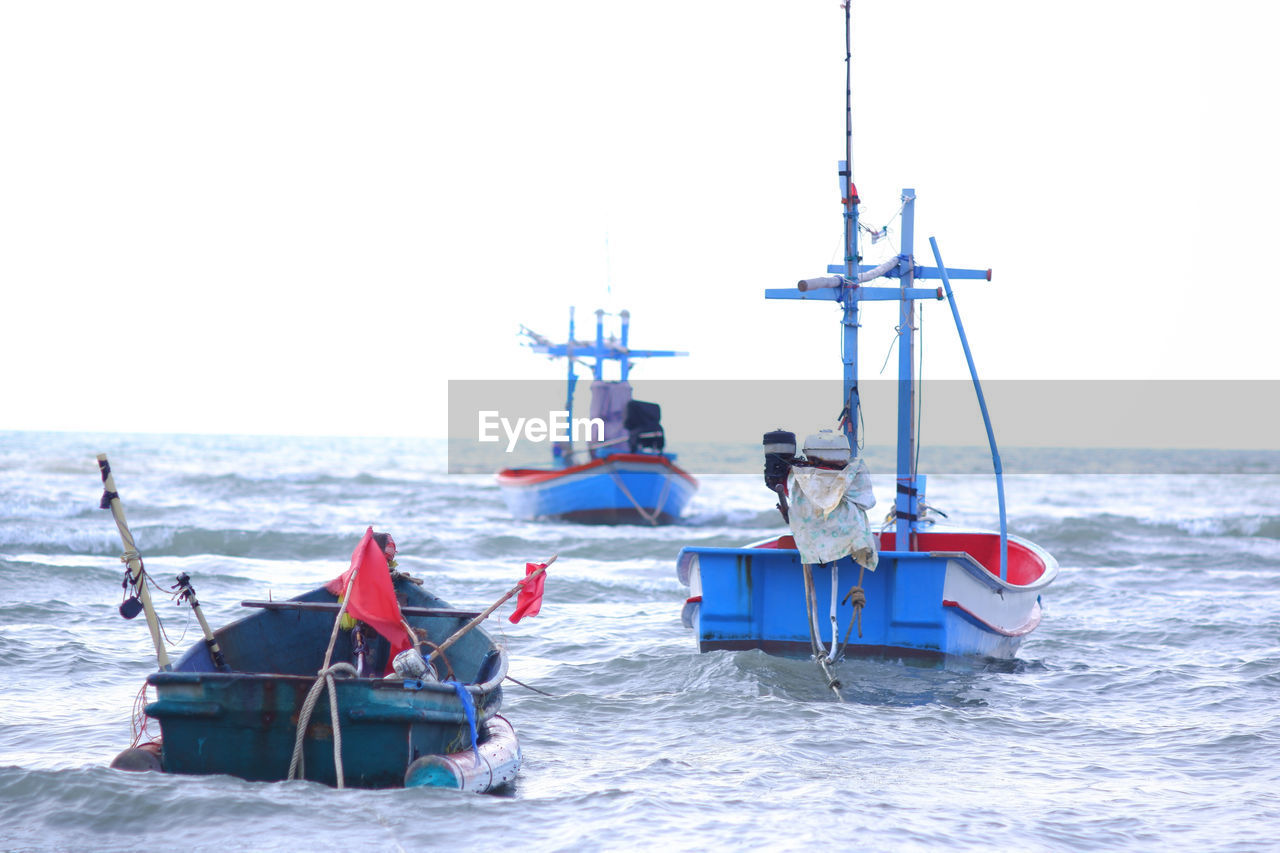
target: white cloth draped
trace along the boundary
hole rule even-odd
[[[830,562],[850,554],[856,562],[874,571],[878,561],[878,551],[870,527],[866,511],[875,505],[870,476],[864,461],[858,457],[842,470],[807,467],[793,467],[788,476],[790,527],[803,562],[813,564]]]

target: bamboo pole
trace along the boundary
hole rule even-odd
[[[201,628],[206,645],[215,668],[222,672],[230,672],[231,668],[227,663],[214,634],[204,615],[189,577],[186,573],[182,572],[176,578],[180,600],[185,600],[191,608],[195,615]]]
[[[142,604],[150,633],[153,641],[160,670],[169,672],[172,668],[161,636],[159,619],[154,609],[146,583],[144,567],[126,520],[122,505],[117,492],[106,454],[98,454],[97,458],[104,487],[101,509],[110,509],[121,537],[125,550],[121,560],[126,563],[130,576],[130,580]]]
[[[500,606],[520,591],[524,583],[545,573],[547,567],[557,559],[558,555],[554,555],[538,569],[524,578],[490,606],[457,631],[432,651],[426,661],[430,662],[454,644],[463,636],[482,622]]]

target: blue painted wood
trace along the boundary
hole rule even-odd
[[[992,270],[988,270],[948,268],[947,273],[951,279],[991,280]],[[940,279],[940,271],[936,267],[914,266],[912,276],[916,279]],[[831,264],[827,268],[828,273],[843,275],[850,278],[846,273],[844,265]],[[876,267],[869,265],[860,265],[858,269],[859,274],[873,271]],[[897,271],[886,274],[887,279],[899,277]]]
[[[962,551],[882,550],[876,571],[864,571],[847,556],[836,562],[840,638],[844,654],[936,658],[956,656],[1013,657],[1023,639],[1040,619],[1039,592],[1056,577],[1056,564],[1034,545],[1015,538],[1019,548],[1046,560],[1046,572],[1028,584],[1017,585],[1002,581]],[[700,651],[759,649],[771,654],[809,658],[811,650],[799,551],[771,546],[735,548],[685,547],[677,560],[693,594],[686,609]],[[817,613],[829,613],[832,564],[813,567]],[[867,602],[861,613],[861,634],[849,628],[855,612],[843,595],[860,582]],[[985,551],[982,541],[997,536],[985,531],[948,532],[949,538],[970,537],[975,554]]]
[[[983,270],[977,269],[957,269],[947,268],[946,273],[949,278],[956,279],[985,280],[990,281],[992,273],[990,269]],[[942,277],[943,271],[939,268],[916,266],[914,274],[915,279],[938,279]]]
[[[609,455],[593,463],[555,471],[540,469],[506,470],[498,476],[503,496],[513,516],[525,520],[545,519],[607,524],[627,523],[668,524],[679,519],[697,488],[696,481],[670,462],[676,455],[637,455],[621,453]]]
[[[628,354],[629,338],[630,314],[628,310],[624,310],[620,312],[620,341],[622,349],[624,353],[620,360],[620,381],[627,382],[631,365],[631,359]]]
[[[598,308],[596,315],[595,364],[593,370],[593,377],[595,381],[603,380],[604,346],[603,321],[604,311]],[[620,355],[619,357],[620,361],[625,356]]]
[[[845,288],[820,288],[804,291],[791,288],[785,289],[765,289],[766,298],[777,299],[842,301],[846,297],[859,302],[876,301],[900,301],[904,291],[900,288],[893,288],[860,286]],[[913,299],[924,299],[941,300],[943,296],[940,288],[908,288],[907,295]]]
[[[769,653],[808,655],[811,650],[798,550],[699,548],[702,594],[697,640],[701,651],[748,648],[759,648]],[[865,574],[862,584],[869,604],[862,610],[862,637],[855,630],[849,639],[852,647],[866,650],[908,648],[923,653],[944,654],[946,645],[940,600],[946,560],[915,552],[885,552],[878,571]],[[828,614],[830,606],[830,565],[813,567],[818,613]],[[858,582],[859,567],[846,557],[835,564],[841,593]],[[839,605],[837,612],[841,626],[847,626],[853,614],[849,605]],[[895,594],[911,589],[911,595]]]
[[[571,424],[573,417],[573,402],[577,379],[574,367],[574,340],[575,330],[574,309],[571,305],[570,310],[568,340],[565,346],[565,354],[567,373],[567,385],[565,409]]]
[[[840,425],[851,447],[858,447],[858,433],[860,396],[857,385],[858,361],[859,294],[852,287],[841,287],[836,296],[842,304],[842,329],[841,348],[843,390]],[[858,247],[858,197],[852,175],[852,131],[851,86],[852,64],[849,31],[846,26],[846,142],[845,159],[838,164],[845,219],[845,265],[843,274],[846,281],[856,280],[856,270],[861,259]],[[846,23],[850,16],[849,4],[846,4]]]
[[[597,311],[597,326],[595,340],[591,342],[577,341],[574,336],[574,310],[570,308],[569,339],[563,344],[554,344],[526,328],[522,328],[522,333],[531,339],[529,346],[532,351],[554,358],[568,358],[571,371],[575,359],[591,359],[595,361],[592,369],[594,378],[603,378],[603,364],[610,361],[627,362],[629,371],[631,361],[640,358],[673,357],[687,356],[688,352],[669,350],[631,350],[624,341],[605,340],[603,326],[604,311]],[[621,314],[626,318],[626,324],[629,328],[629,311]],[[597,365],[600,372],[596,373]]]
[[[916,436],[915,315],[914,301],[907,292],[913,282],[914,212],[915,190],[909,188],[902,191],[901,234],[899,273],[903,288],[899,302],[898,331],[897,436],[895,507],[895,526],[898,543],[908,543],[906,550],[912,550],[911,537],[915,530],[918,516],[918,490],[915,479]]]

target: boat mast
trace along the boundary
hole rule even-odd
[[[569,321],[568,338],[565,348],[565,355],[567,363],[567,396],[565,408],[569,422],[572,423],[573,413],[573,399],[577,378],[574,365],[574,341],[575,327],[574,308],[570,305],[569,314]]]
[[[914,189],[903,189],[902,196],[901,233],[898,276],[900,281],[898,332],[899,372],[897,384],[897,436],[896,481],[894,501],[895,535],[895,550],[915,551],[915,538],[920,512],[920,498],[924,490],[923,477],[918,477],[916,467],[915,308],[915,302],[911,292],[915,274],[914,257]]]
[[[620,381],[627,382],[630,368],[630,359],[628,347],[629,327],[629,310],[624,309],[620,313],[621,328],[620,335],[620,341],[622,352],[620,359]]]
[[[571,306],[570,311],[569,340],[565,343],[557,344],[525,327],[521,326],[521,334],[530,339],[528,344],[532,351],[553,358],[566,358],[569,363],[569,386],[570,398],[565,408],[571,409],[572,390],[577,377],[573,369],[575,360],[595,359],[592,369],[594,379],[603,381],[605,361],[619,361],[622,366],[622,379],[626,380],[634,360],[648,358],[689,356],[687,351],[630,349],[629,344],[629,311],[621,311],[621,340],[610,340],[606,342],[604,336],[603,319],[606,312],[602,309],[596,311],[596,339],[594,344],[574,341],[575,324],[574,310]]]
[[[895,550],[911,550],[919,518],[924,479],[915,472],[915,332],[914,305],[916,300],[943,300],[944,288],[923,288],[916,285],[922,279],[991,279],[991,270],[950,268],[940,267],[917,266],[913,255],[915,190],[902,189],[900,248],[897,256],[875,267],[862,264],[858,251],[858,207],[860,202],[852,176],[851,0],[844,2],[846,35],[846,157],[839,166],[845,224],[845,257],[843,263],[828,265],[827,276],[800,280],[794,288],[765,290],[765,298],[837,301],[842,307],[842,357],[844,373],[841,427],[856,448],[859,399],[857,384],[857,339],[859,303],[866,301],[890,301],[899,303],[898,435],[895,501],[896,527]],[[873,286],[869,284],[879,278],[900,279],[897,287]]]
[[[845,14],[846,56],[846,131],[845,160],[840,165],[840,175],[845,224],[844,245],[845,252],[844,275],[847,281],[856,282],[861,258],[858,253],[858,206],[860,202],[853,179],[852,138],[851,50],[852,40],[851,15],[852,0],[845,0],[843,6]],[[858,363],[857,359],[858,299],[852,289],[845,287],[840,300],[843,308],[842,331],[843,390],[842,426],[851,446],[856,448],[858,439],[857,427],[860,402],[857,387]]]
[[[604,335],[604,318],[606,313],[602,308],[596,311],[596,335],[594,344],[575,341],[575,309],[570,306],[569,321],[569,335],[566,343],[557,344],[525,327],[521,326],[521,334],[531,339],[529,345],[533,351],[554,358],[565,358],[567,362],[567,394],[565,410],[571,423],[573,419],[573,400],[577,377],[575,370],[575,360],[595,359],[592,368],[593,379],[599,381],[604,379],[604,363],[614,359],[620,363],[621,381],[627,381],[633,360],[646,358],[687,356],[689,352],[681,351],[649,350],[633,350],[629,348],[629,311],[621,311],[621,341],[612,339],[606,342]],[[558,450],[557,445],[552,450],[554,456]]]
[[[593,372],[593,376],[594,380],[599,381],[603,380],[603,367],[605,356],[603,326],[603,318],[605,313],[603,309],[597,309],[595,313],[596,321],[595,362]]]

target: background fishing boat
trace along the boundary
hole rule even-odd
[[[571,307],[568,342],[558,345],[522,326],[533,351],[567,361],[566,418],[572,424],[577,362],[592,360],[590,418],[579,444],[571,440],[552,443],[552,466],[545,468],[506,468],[496,478],[512,515],[518,519],[551,519],[600,524],[635,523],[658,525],[672,523],[680,518],[698,486],[696,479],[676,464],[677,455],[667,451],[659,404],[633,399],[629,376],[633,361],[646,358],[684,356],[684,352],[630,349],[629,344],[629,311],[620,312],[620,337],[604,337],[604,311],[597,310],[595,342],[574,341],[574,315]],[[619,379],[605,380],[605,363],[618,362]]]
[[[767,299],[834,301],[841,308],[843,397],[831,403],[845,456],[814,459],[817,450],[797,457],[795,434],[779,429],[764,435],[766,486],[778,495],[780,512],[788,520],[787,500],[797,465],[846,468],[859,445],[858,337],[862,302],[896,302],[898,365],[895,500],[884,530],[870,531],[865,514],[875,499],[869,496],[853,507],[849,481],[840,485],[841,496],[815,517],[789,518],[794,536],[777,536],[744,548],[686,547],[679,554],[676,573],[689,590],[681,621],[694,632],[700,651],[758,648],[772,653],[811,653],[823,666],[833,690],[839,685],[828,666],[845,654],[1013,657],[1025,636],[1040,624],[1040,593],[1055,579],[1059,567],[1051,555],[1034,544],[1008,535],[1001,464],[988,412],[951,286],[951,279],[990,280],[991,270],[946,268],[935,240],[929,239],[936,266],[921,265],[914,256],[915,189],[902,189],[896,222],[898,253],[879,264],[865,264],[859,250],[859,230],[867,230],[876,242],[888,234],[889,225],[873,229],[858,221],[860,199],[852,173],[852,39],[849,4],[845,4],[846,119],[845,158],[837,166],[844,221],[844,263],[828,267],[826,276],[800,280],[795,288],[766,290]],[[926,477],[917,471],[918,384],[916,377],[917,302],[947,301],[960,337],[988,435],[996,478],[1000,531],[940,530],[926,500]],[[814,558],[824,550],[811,547],[805,559],[795,537],[836,530],[830,507],[847,509],[875,545],[860,552],[844,546],[843,556]],[[897,287],[874,286],[880,278],[897,279]],[[918,281],[940,280],[942,287],[920,287]],[[856,531],[839,531],[852,542]],[[829,640],[821,639],[829,623]]]

